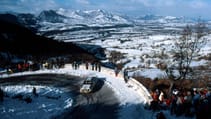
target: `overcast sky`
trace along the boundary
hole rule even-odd
[[[211,11],[211,0],[0,0],[0,11],[6,11],[23,12],[38,13],[42,10],[47,9],[45,10],[52,9],[57,9],[61,8],[75,10],[88,10],[99,9],[106,10],[110,12],[119,13],[123,13],[130,16],[131,15],[136,15],[153,14],[160,15],[181,16],[194,17],[211,18],[211,14],[208,12]]]

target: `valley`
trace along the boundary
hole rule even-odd
[[[161,16],[151,15],[147,15],[133,19],[131,18],[121,16],[117,17],[122,19],[113,20],[115,15],[102,10],[82,11],[78,11],[70,12],[64,11],[62,12],[58,10],[53,12],[55,12],[54,16],[46,17],[50,14],[45,14],[45,20],[39,22],[38,34],[60,41],[68,42],[72,42],[76,44],[80,47],[91,52],[96,52],[97,47],[101,47],[104,51],[106,55],[104,59],[101,56],[102,62],[111,62],[123,65],[122,69],[127,68],[132,69],[133,73],[130,75],[136,75],[138,74],[133,72],[136,71],[141,72],[141,70],[152,69],[157,69],[158,73],[154,78],[166,78],[165,70],[161,70],[156,66],[159,64],[163,64],[169,67],[176,65],[176,63],[172,57],[172,53],[175,46],[175,41],[178,40],[186,26],[194,26],[198,21],[193,19],[183,17]],[[198,60],[202,57],[207,56],[211,53],[211,49],[209,44],[211,43],[210,32],[210,21],[204,21],[206,25],[207,29],[207,34],[203,37],[206,39],[206,43],[201,49],[198,55],[190,65],[194,67],[200,66],[209,65],[209,61],[205,60]],[[111,58],[112,52],[117,52],[120,56],[115,57],[120,57],[113,61],[105,60]],[[57,21],[48,20],[47,18],[56,18],[61,20]],[[93,23],[90,23],[92,18]],[[60,16],[64,16],[61,18]]]

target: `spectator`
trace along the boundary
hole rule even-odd
[[[129,78],[128,74],[128,70],[126,69],[125,68],[123,73],[125,82],[127,83],[127,82]]]
[[[19,72],[23,71],[22,70],[22,68],[21,64],[18,64],[17,67]]]
[[[92,70],[94,70],[95,64],[93,61],[91,65],[92,65]]]
[[[164,101],[164,92],[163,94],[162,90],[159,96],[159,101],[162,102]]]
[[[163,112],[159,112],[158,114],[157,112],[156,119],[166,119],[165,114],[164,116]]]
[[[4,93],[2,89],[0,87],[0,102],[3,102],[4,97]]]
[[[32,91],[33,95],[37,97],[38,95],[35,87],[34,86]]]
[[[76,71],[78,66],[76,65],[78,65],[76,61],[74,61],[74,68]]]
[[[72,69],[75,69],[75,62],[76,61],[72,62]]]
[[[192,103],[191,105],[192,97],[191,92],[189,91],[187,91],[187,93],[184,97],[184,110],[185,116],[189,116],[188,117],[192,115],[191,109]]]
[[[172,102],[170,106],[170,111],[171,115],[175,114],[176,112],[176,108],[177,96],[176,95],[172,95],[171,99],[172,101],[170,102]]]
[[[117,68],[118,67],[115,67],[114,71],[115,73],[116,78],[117,77],[119,72]]]
[[[176,115],[178,116],[182,115],[183,111],[182,113],[183,109],[183,104],[184,100],[182,94],[181,93],[177,96],[176,105]]]
[[[95,71],[97,71],[98,65],[98,63],[95,63]]]
[[[101,72],[101,65],[102,64],[98,63],[98,71]]]
[[[86,70],[88,70],[89,64],[87,61],[85,65],[86,66]]]
[[[150,108],[151,109],[154,111],[159,110],[158,97],[158,96],[157,92],[153,91],[151,95],[153,100],[151,101]]]
[[[194,89],[194,93],[192,103],[194,107],[195,111],[199,110],[198,109],[200,99],[200,95],[196,89]]]

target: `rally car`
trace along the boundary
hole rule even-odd
[[[80,89],[80,93],[91,93],[96,85],[98,80],[97,77],[89,77],[84,80],[82,85]]]

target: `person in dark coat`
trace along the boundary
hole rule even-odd
[[[38,95],[35,87],[34,86],[32,91],[33,95],[37,97]]]
[[[98,63],[98,71],[101,72],[101,65],[102,64]]]
[[[159,112],[156,116],[156,119],[166,119],[165,114],[164,116],[163,112]]]
[[[89,67],[89,63],[87,61],[85,65],[86,65],[86,69],[87,71]]]
[[[2,89],[0,87],[0,102],[3,102],[4,98],[4,93]]]
[[[118,67],[115,67],[114,71],[115,73],[116,78],[117,77],[119,72],[117,68]]]
[[[92,65],[92,70],[94,70],[95,64],[93,61],[91,65]]]
[[[126,84],[129,78],[128,75],[128,71],[125,69],[123,73],[124,77],[124,82],[125,80]]]
[[[97,71],[98,67],[98,63],[95,63],[95,71]]]

